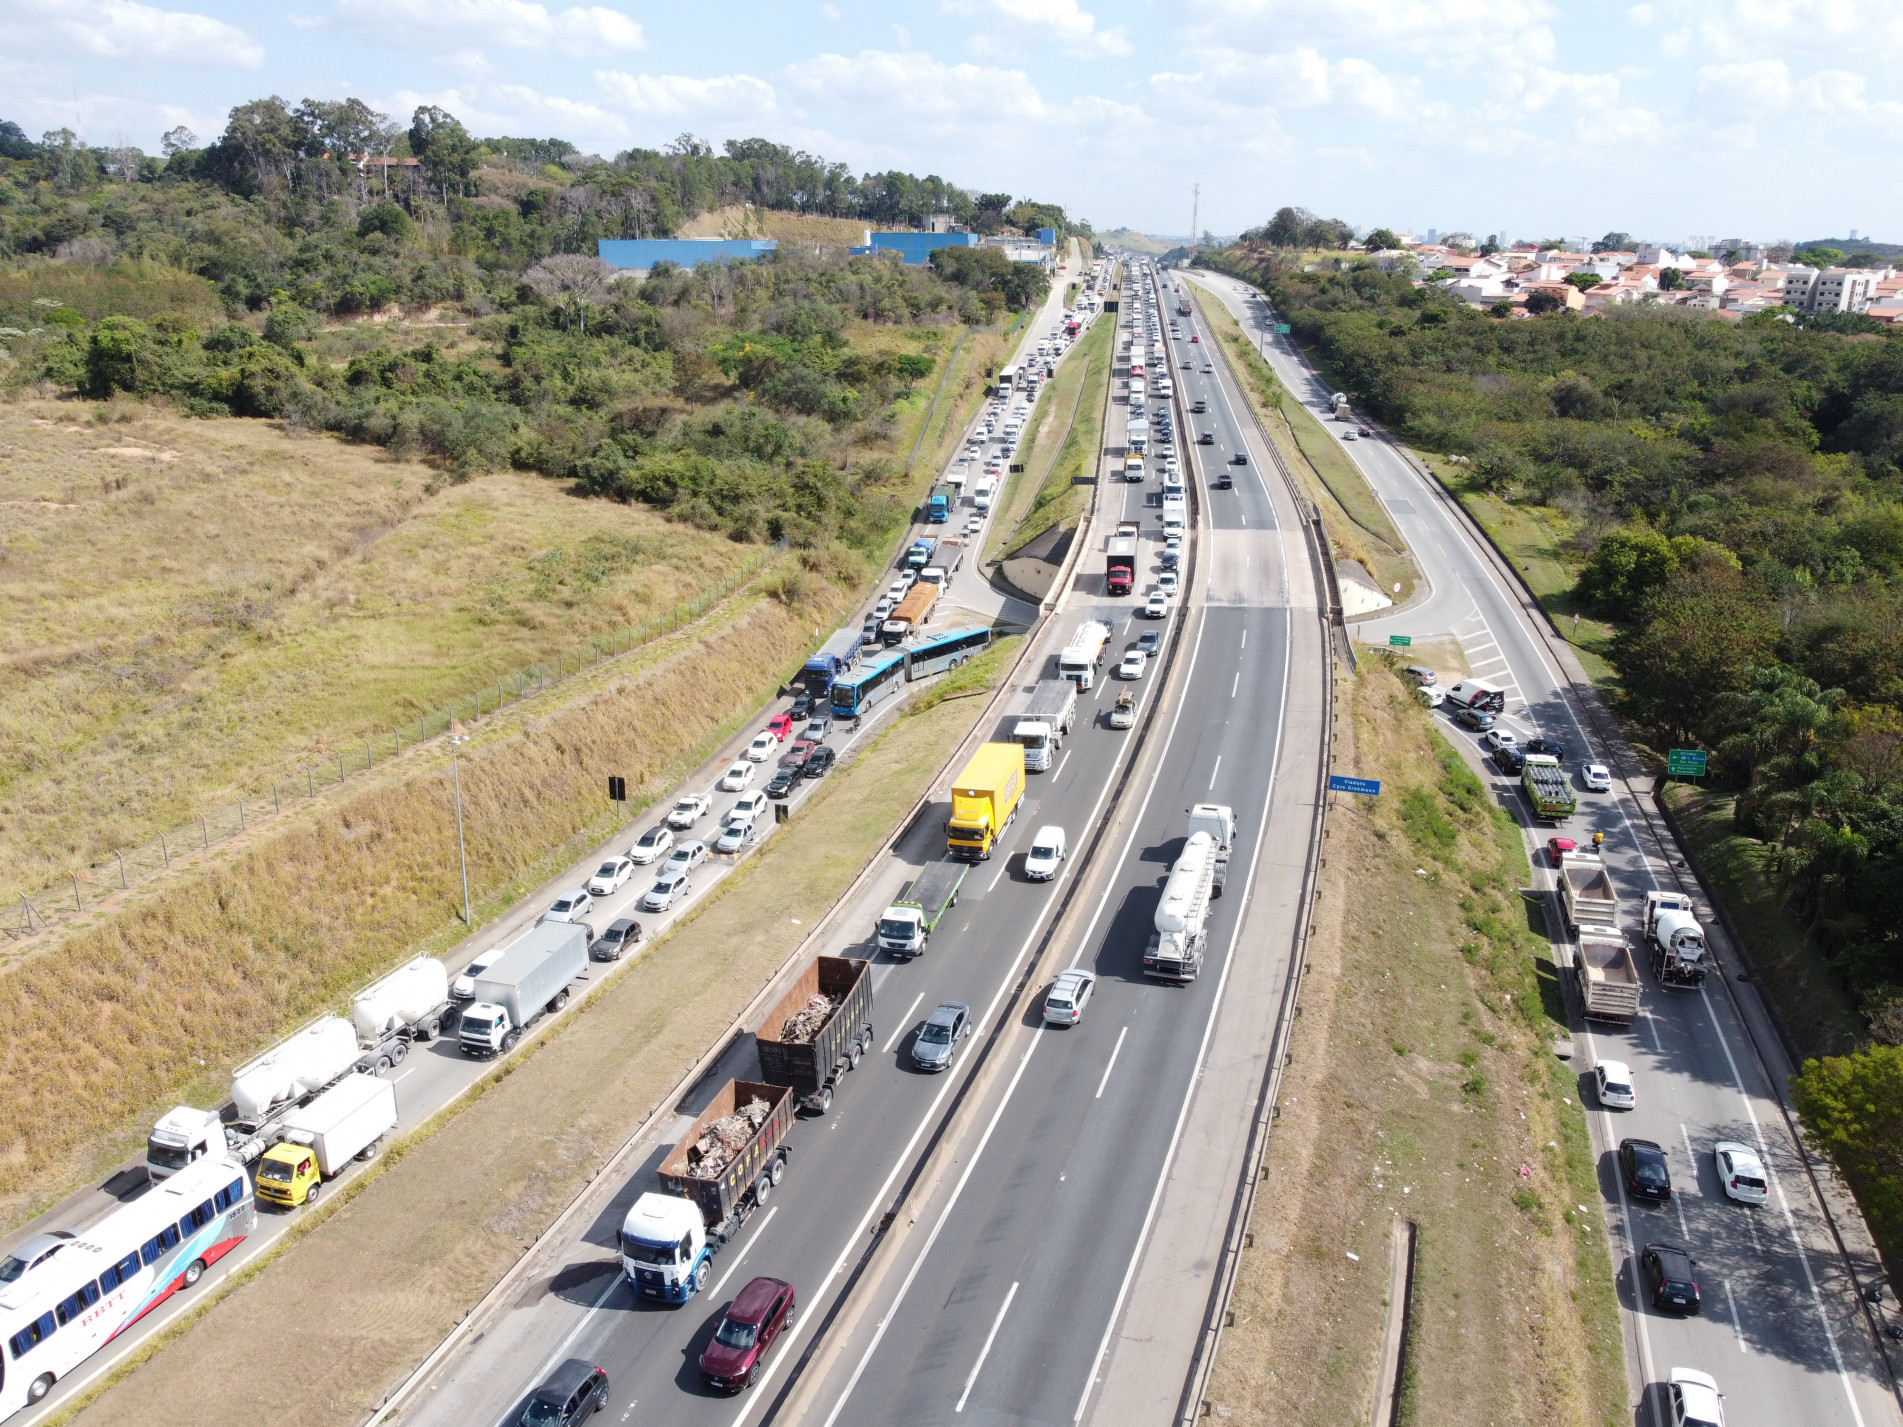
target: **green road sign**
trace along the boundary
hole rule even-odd
[[[1679,777],[1701,777],[1706,776],[1708,753],[1702,750],[1672,749],[1668,751],[1668,776]]]
[[[1399,647],[1411,647],[1411,636],[1401,635],[1389,635],[1389,642],[1390,646]]]
[[[1290,324],[1276,324],[1273,331],[1278,335],[1284,335],[1290,333],[1291,329]]]

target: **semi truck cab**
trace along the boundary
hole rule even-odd
[[[717,1246],[709,1237],[701,1210],[687,1198],[651,1192],[641,1195],[626,1215],[621,1232],[621,1262],[632,1287],[641,1297],[679,1304],[688,1301],[704,1284]]]

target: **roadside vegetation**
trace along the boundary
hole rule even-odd
[[[1057,376],[1038,402],[1038,420],[1019,455],[1025,470],[1011,481],[1003,519],[994,522],[989,559],[1014,552],[1054,526],[1078,524],[1088,503],[1091,473],[1100,470],[1105,397],[1110,381],[1114,318],[1101,317],[1059,367]]]
[[[1377,1391],[1393,1228],[1405,1219],[1418,1226],[1399,1423],[1543,1423],[1606,1427],[1630,1420],[1612,1270],[1600,1225],[1597,1176],[1575,1072],[1552,1053],[1552,1041],[1568,1032],[1540,904],[1521,893],[1529,872],[1521,831],[1442,737],[1385,656],[1372,654],[1340,687],[1336,765],[1383,781],[1378,799],[1335,795],[1306,981],[1232,1308],[1206,1397],[1218,1416],[1246,1422],[1366,1423]]]
[[[1614,708],[1655,768],[1668,747],[1706,748],[1713,756],[1705,794],[1729,803],[1729,835],[1750,841],[1749,857],[1732,856],[1728,895],[1752,953],[1773,965],[1785,956],[1745,908],[1769,899],[1802,927],[1802,946],[1859,1006],[1868,1042],[1886,1048],[1903,1038],[1903,650],[1903,336],[1860,318],[1796,323],[1770,312],[1734,322],[1687,311],[1639,307],[1589,319],[1566,313],[1504,321],[1352,257],[1303,262],[1268,233],[1203,260],[1261,284],[1328,377],[1430,458],[1491,531],[1508,531],[1505,548],[1549,554],[1535,585],[1564,630],[1575,612],[1604,623],[1579,641],[1610,663]],[[1887,1253],[1903,1256],[1903,1215],[1878,1213],[1881,1203],[1903,1203],[1903,1169],[1875,1144],[1847,1149],[1863,1130],[1832,1120],[1839,1153]],[[1854,1053],[1846,1062],[1893,1094],[1899,1082]],[[1791,1022],[1821,1027],[1829,1008],[1797,1006]]]

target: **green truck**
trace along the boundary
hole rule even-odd
[[[1556,822],[1569,819],[1576,811],[1576,800],[1570,781],[1556,758],[1547,754],[1528,754],[1522,772],[1523,790],[1537,817],[1542,820]]]

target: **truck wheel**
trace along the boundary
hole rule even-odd
[[[402,1062],[407,1056],[410,1044],[406,1041],[399,1041],[392,1046],[389,1057],[389,1064],[393,1066]]]
[[[784,1178],[787,1170],[787,1163],[785,1159],[776,1156],[772,1162],[767,1172],[773,1184],[777,1186]]]
[[[856,1068],[860,1058],[860,1051],[856,1047],[848,1052],[845,1062],[847,1071],[850,1072]]]
[[[519,1042],[521,1034],[520,1030],[511,1030],[505,1034],[501,1048],[502,1052],[506,1054],[513,1050]]]
[[[698,1293],[704,1285],[707,1272],[707,1265],[704,1261],[697,1265],[688,1278],[685,1285],[690,1296]]]
[[[770,1197],[773,1189],[773,1182],[769,1172],[763,1172],[756,1181],[754,1188],[755,1205],[764,1206]]]
[[[862,1056],[869,1053],[874,1037],[872,1026],[867,1026],[859,1039],[859,1051]]]
[[[834,1095],[833,1086],[824,1086],[820,1091],[818,1097],[818,1114],[822,1116],[829,1112]]]
[[[567,1005],[569,1000],[569,991],[565,988],[549,1003],[549,1010],[554,1011],[559,1011]]]
[[[303,1202],[307,1206],[314,1205],[318,1200],[321,1188],[321,1182],[310,1185]]]
[[[203,1259],[196,1259],[188,1266],[182,1275],[182,1283],[185,1288],[193,1287],[202,1277],[207,1268]]]

